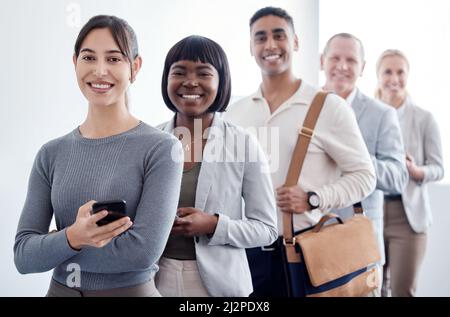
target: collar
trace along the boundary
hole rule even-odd
[[[176,116],[175,114],[172,119],[164,124],[161,126],[163,126],[162,130],[171,134],[173,134],[175,128],[175,124]],[[217,113],[215,113],[211,124],[211,127],[218,127],[222,128],[223,122],[223,121]]]
[[[399,118],[403,118],[404,117],[405,109],[405,103],[403,103],[400,107],[396,109],[397,111],[397,115],[398,113]]]
[[[352,104],[356,96],[357,92],[357,88],[355,87],[352,91],[347,97],[346,100],[349,105],[353,105]]]
[[[396,109],[399,116],[399,117],[403,117],[405,112],[406,107],[411,103],[411,99],[409,95],[407,95],[405,99],[405,100],[401,106]]]
[[[289,98],[284,102],[284,104],[295,105],[308,105],[310,101],[309,98],[309,94],[310,96],[309,90],[311,90],[311,87],[303,80],[301,80],[301,83],[299,89]],[[264,100],[264,98],[261,85],[260,85],[255,93],[251,95],[251,99],[254,101],[260,100]]]

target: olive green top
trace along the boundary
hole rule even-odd
[[[163,257],[180,260],[196,260],[194,238],[181,235],[173,235],[171,234],[166,245],[163,255]],[[188,170],[183,171],[178,208],[185,207],[194,207],[195,205],[196,191],[199,174],[201,166],[201,163],[197,163],[195,166]]]

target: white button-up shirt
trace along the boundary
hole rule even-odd
[[[313,137],[309,146],[298,184],[305,191],[315,191],[320,198],[320,205],[319,209],[299,214],[294,214],[294,230],[300,230],[313,225],[317,223],[325,212],[332,208],[343,208],[360,201],[374,190],[376,182],[375,172],[368,152],[358,126],[352,109],[347,105],[346,101],[336,95],[332,94],[327,97],[315,128]],[[284,184],[293,152],[298,138],[298,130],[302,125],[308,109],[318,90],[302,81],[300,88],[271,115],[269,106],[262,94],[261,88],[254,94],[240,100],[228,108],[224,116],[226,120],[243,127],[256,134],[268,157],[270,163],[272,180],[275,189]],[[281,213],[278,209],[278,222],[279,234],[282,235],[282,218]]]

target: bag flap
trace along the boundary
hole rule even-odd
[[[316,287],[325,283],[332,281],[375,263],[381,259],[380,254],[373,225],[370,219],[363,215],[356,215],[341,224],[336,224],[326,225],[317,233],[311,230],[300,234],[296,236],[296,240],[300,246],[312,285]]]

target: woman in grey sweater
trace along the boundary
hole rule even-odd
[[[73,59],[79,87],[89,103],[87,118],[81,125],[68,134],[45,144],[38,153],[31,172],[27,196],[19,223],[14,246],[15,264],[21,274],[55,270],[47,296],[159,296],[152,279],[157,269],[156,262],[162,253],[175,217],[182,171],[181,144],[175,137],[151,127],[132,116],[128,110],[126,90],[135,79],[141,65],[135,33],[125,21],[113,16],[95,16],[82,28],[76,41]],[[127,205],[127,216],[103,226],[97,226],[97,221],[108,215],[107,210],[92,215],[92,204],[96,201],[113,200],[125,200]],[[50,223],[54,214],[57,232],[48,233]]]

